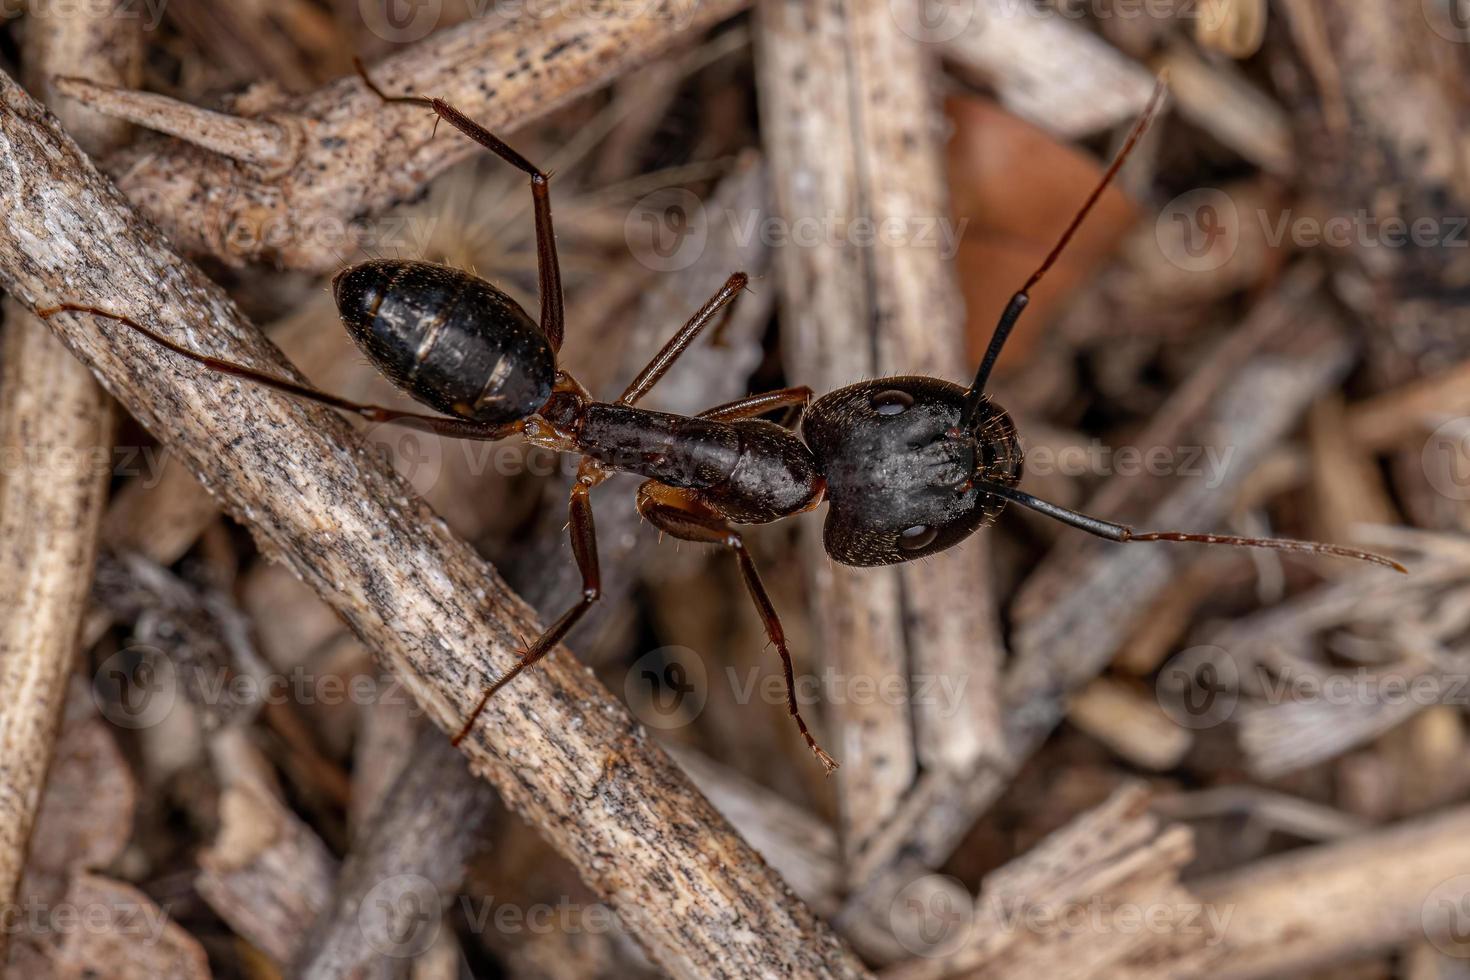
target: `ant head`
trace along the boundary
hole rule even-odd
[[[968,389],[940,379],[909,376],[867,381],[834,391],[811,404],[801,428],[826,477],[829,510],[824,529],[824,547],[830,556],[843,564],[863,566],[894,564],[937,553],[955,544],[996,519],[1005,501],[979,488],[981,482],[1013,488],[1021,478],[1022,456],[1014,426],[1007,412],[987,400],[980,403],[973,425],[962,429]]]

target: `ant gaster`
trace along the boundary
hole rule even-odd
[[[84,312],[121,322],[166,348],[212,369],[380,422],[400,423],[452,437],[494,441],[519,434],[535,445],[582,456],[569,501],[571,546],[584,583],[581,598],[549,626],[510,669],[488,686],[454,740],[466,737],[492,694],[551,650],[600,597],[601,587],[590,492],[617,470],[647,477],[637,492],[636,508],[656,529],[680,539],[728,547],[783,663],[790,712],[807,744],[830,773],[838,765],[812,737],[797,707],[791,659],[780,621],[736,525],[766,524],[829,504],[823,539],[827,554],[844,565],[889,565],[934,555],[995,521],[1007,501],[1021,505],[1095,535],[1118,542],[1175,541],[1329,554],[1403,568],[1393,561],[1367,552],[1310,542],[1174,532],[1146,532],[1071,511],[1019,491],[1023,458],[1013,421],[986,393],[986,382],[1008,336],[1028,304],[1030,291],[1052,266],[1144,132],[1162,102],[1162,82],[1115,159],[1044,262],[1008,304],[970,387],[918,375],[859,382],[816,399],[805,385],[752,395],[689,417],[640,409],[638,403],[709,324],[726,314],[748,278],[737,272],[684,324],[613,403],[598,402],[556,363],[563,338],[563,298],[549,202],[549,177],[494,135],[440,99],[383,94],[358,63],[363,82],[385,102],[428,106],[442,119],[530,177],[536,228],[540,314],[537,322],[499,288],[467,272],[421,261],[377,259],[342,270],[333,281],[334,296],[347,331],[378,369],[404,391],[444,415],[421,414],[362,404],[184,348],[140,323],[95,307],[67,303],[39,313]],[[784,409],[780,424],[758,417]]]

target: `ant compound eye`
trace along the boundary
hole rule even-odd
[[[907,550],[919,550],[931,544],[938,537],[938,528],[928,525],[916,525],[906,529],[900,534],[898,542],[900,548]]]
[[[871,400],[872,407],[881,415],[892,416],[900,414],[914,404],[914,398],[906,392],[890,389],[874,395]]]

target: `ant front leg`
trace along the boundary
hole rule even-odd
[[[802,385],[751,395],[701,412],[697,417],[714,421],[728,421],[756,417],[780,408],[787,409],[778,423],[784,428],[794,429],[800,421],[814,393],[809,386]]]
[[[513,667],[487,687],[476,706],[453,739],[451,744],[458,746],[467,736],[493,695],[527,668],[544,658],[601,597],[601,584],[593,510],[590,501],[590,491],[609,477],[609,472],[594,461],[584,458],[570,493],[569,506],[569,535],[575,559],[582,578],[582,597],[541,634]]]
[[[702,501],[695,492],[673,488],[655,481],[647,481],[638,490],[637,507],[640,514],[658,529],[682,540],[720,545],[731,549],[737,558],[744,583],[762,619],[769,639],[776,647],[782,661],[789,711],[805,741],[829,774],[838,768],[838,763],[820,747],[810,732],[800,712],[795,690],[794,668],[780,620],[740,534],[719,514]]]
[[[689,348],[702,331],[724,311],[726,320],[732,308],[730,304],[747,285],[749,276],[742,272],[736,272],[729,277],[725,283],[684,325],[664,346],[629,385],[616,402],[620,405],[633,406],[645,395],[670,368],[680,355]]]
[[[441,99],[421,96],[389,96],[373,82],[360,59],[354,59],[354,66],[367,87],[384,102],[421,105],[428,107],[466,136],[530,176],[535,218],[538,267],[538,288],[540,295],[540,327],[555,352],[561,349],[564,333],[564,298],[549,197],[550,174],[542,171],[498,137]]]

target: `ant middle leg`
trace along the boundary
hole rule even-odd
[[[747,285],[749,277],[743,272],[735,272],[720,288],[680,329],[648,363],[617,400],[616,405],[634,406],[664,375],[678,358],[689,348],[702,331],[718,318],[723,310],[726,320],[733,308],[730,304]]]
[[[731,421],[759,416],[780,408],[786,408],[779,423],[783,428],[794,429],[801,419],[814,393],[809,386],[801,385],[747,396],[703,411],[696,417],[717,421]]]
[[[48,319],[62,312],[84,313],[121,323],[168,350],[202,365],[212,371],[241,378],[300,399],[314,402],[358,415],[373,422],[397,424],[450,437],[490,441],[507,438],[521,431],[523,421],[493,425],[469,419],[405,411],[352,401],[297,382],[229,361],[194,351],[128,317],[91,306],[67,303],[35,310],[39,318]]]
[[[470,732],[491,698],[515,677],[544,658],[601,597],[601,582],[593,512],[590,501],[590,491],[609,477],[610,472],[594,461],[583,458],[569,496],[569,537],[582,580],[582,597],[549,626],[523,654],[518,662],[486,688],[477,704],[451,741],[457,747]]]
[[[745,585],[761,617],[769,638],[781,657],[787,694],[788,709],[806,743],[830,775],[839,765],[815,740],[801,715],[796,695],[793,663],[780,620],[740,534],[724,518],[705,503],[696,492],[673,488],[652,480],[640,485],[637,498],[637,508],[640,514],[658,529],[682,540],[720,545],[729,548],[736,556]]]
[[[361,60],[354,58],[354,66],[367,87],[384,102],[427,106],[466,136],[530,176],[535,218],[538,267],[538,289],[540,296],[540,328],[547,337],[554,351],[559,351],[563,343],[565,317],[563,291],[549,197],[550,174],[542,171],[501,139],[441,99],[413,95],[391,96],[382,91],[372,80]]]

